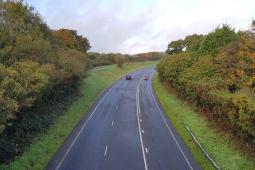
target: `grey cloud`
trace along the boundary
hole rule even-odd
[[[122,46],[124,41],[125,41],[131,37],[139,35],[142,31],[144,27],[146,27],[150,20],[146,12],[139,13],[134,17],[130,17],[129,12],[129,8],[127,9],[122,6],[116,10],[114,6],[108,9],[90,8],[84,9],[84,15],[80,15],[73,11],[68,9],[63,13],[62,6],[60,6],[60,10],[55,12],[48,20],[49,25],[55,29],[65,27],[75,29],[81,34],[88,37],[91,43],[93,51],[108,52],[116,51],[117,52],[121,52],[122,49],[126,48]],[[88,6],[96,6],[95,3],[90,2]]]
[[[167,45],[170,41],[185,37],[188,34],[198,33],[199,34],[209,32],[218,25],[226,22],[232,25],[243,26],[248,20],[244,22],[244,15],[236,20],[236,14],[231,15],[231,9],[227,15],[218,13],[216,19],[212,13],[214,10],[201,16],[200,12],[205,12],[206,3],[202,0],[196,0],[195,4],[187,0],[156,0],[74,0],[70,1],[64,0],[46,0],[42,1],[32,0],[27,1],[34,4],[52,29],[66,28],[75,29],[78,33],[88,37],[92,47],[92,51],[105,52],[114,52],[133,53],[151,51],[164,51]],[[245,4],[240,0],[236,0],[241,4]]]

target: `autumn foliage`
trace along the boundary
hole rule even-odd
[[[55,30],[52,32],[54,37],[60,41],[60,43],[68,48],[75,49],[79,51],[87,53],[87,52],[90,48],[90,45],[88,39],[77,34],[78,33],[74,30],[64,29],[58,29],[60,30]]]
[[[15,155],[22,152],[27,144],[31,142],[34,136],[48,126],[50,122],[54,122],[53,115],[49,116],[47,112],[47,104],[55,103],[53,101],[63,96],[70,91],[74,91],[79,83],[81,78],[85,76],[89,66],[89,60],[86,54],[90,46],[88,40],[84,37],[77,35],[76,31],[65,29],[51,31],[41,18],[39,14],[35,12],[34,8],[29,6],[22,1],[6,0],[8,1],[0,1],[0,158],[1,162],[7,161]]]
[[[170,55],[162,58],[160,63],[157,67],[159,74],[159,78],[163,81],[168,82],[169,85],[178,91],[181,96],[207,114],[208,117],[216,124],[231,132],[251,145],[255,145],[255,58],[255,31],[251,30],[235,32],[230,26],[223,25],[207,35],[198,36],[194,36],[187,46],[187,41],[188,35],[182,42],[181,47],[187,48],[187,50],[176,53],[171,52]],[[190,45],[197,48],[189,48]],[[173,42],[168,45],[172,46]]]

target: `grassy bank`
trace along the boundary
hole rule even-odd
[[[205,157],[197,146],[193,141],[191,137],[185,129],[182,122],[186,122],[190,128],[204,147],[216,162],[222,169],[231,170],[241,169],[250,170],[255,169],[254,161],[254,157],[249,160],[245,156],[235,149],[233,145],[230,140],[225,137],[211,128],[207,125],[207,121],[197,113],[189,106],[184,102],[177,98],[177,97],[173,91],[165,85],[159,82],[157,75],[155,75],[153,79],[153,84],[154,88],[162,106],[173,124],[187,145],[197,161],[203,169],[213,169],[213,167],[209,161]]]
[[[80,86],[81,96],[77,98],[66,112],[57,120],[56,124],[51,127],[46,134],[41,135],[33,141],[33,143],[27,151],[23,155],[19,157],[8,165],[1,165],[0,169],[25,170],[35,170],[44,169],[47,163],[57,150],[75,126],[84,115],[89,108],[102,92],[104,90],[124,74],[137,69],[144,67],[155,65],[158,61],[150,61],[146,62],[143,62],[128,64],[121,69],[114,65],[101,67],[90,71],[88,78],[84,79],[81,88]]]

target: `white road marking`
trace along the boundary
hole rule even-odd
[[[115,106],[115,110],[117,111],[118,110],[118,106]]]
[[[138,108],[140,117],[141,117],[140,104]],[[140,85],[140,81],[139,84],[138,86],[141,86]],[[138,87],[138,91],[139,91],[139,87]]]
[[[114,121],[112,121],[112,127],[114,125]]]
[[[104,154],[104,158],[106,156],[108,147],[107,148],[107,144],[106,146]]]
[[[147,147],[145,148],[147,155],[148,153],[148,148]]]
[[[153,94],[151,84],[150,87],[150,92],[152,96],[156,106],[159,111],[160,114],[168,130],[172,137],[173,137],[174,141],[179,149],[186,162],[191,170],[193,170],[193,168],[191,164],[185,154],[181,148],[180,144],[179,144],[170,128],[168,125],[166,120],[165,117],[164,117],[162,112],[161,109],[160,109],[158,104]]]
[[[142,133],[144,133],[144,130],[142,130]]]
[[[93,111],[83,125],[74,139],[71,144],[68,148],[61,160],[56,168],[56,170],[58,170],[62,164],[66,157],[69,153],[72,148],[79,137],[81,133],[87,124],[88,122],[91,118],[95,112],[96,110],[99,106],[104,100],[106,96],[108,96],[110,92],[111,92],[114,86],[113,85],[101,99],[95,107]]]
[[[136,97],[137,113],[137,118],[139,133],[140,139],[142,150],[143,158],[144,162],[145,170],[149,170],[148,169],[145,153],[144,146],[142,136],[141,130],[139,117],[140,109],[139,94],[139,89],[141,82],[142,78],[141,78],[137,86]]]

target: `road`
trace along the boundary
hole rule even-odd
[[[152,90],[151,79],[146,81],[142,79],[145,73],[151,78],[154,73],[154,68],[146,68],[134,72],[130,74],[133,78],[132,80],[126,80],[123,78],[118,81],[102,95],[101,99],[97,102],[76,127],[48,164],[46,169],[51,170],[176,170],[201,169],[194,159],[159,105]]]

